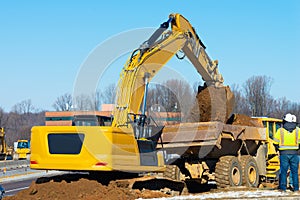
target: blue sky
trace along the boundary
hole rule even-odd
[[[254,75],[266,75],[273,78],[271,93],[275,98],[284,97],[292,101],[300,102],[299,82],[300,70],[298,59],[300,55],[300,1],[296,0],[281,1],[277,0],[262,0],[243,1],[239,0],[181,1],[177,0],[169,1],[113,1],[14,1],[0,1],[0,46],[1,92],[0,107],[9,112],[13,105],[23,100],[30,99],[37,108],[51,110],[54,102],[57,97],[65,93],[73,93],[74,83],[82,65],[89,55],[97,46],[113,36],[133,29],[149,27],[155,28],[168,19],[168,14],[177,12],[186,17],[196,29],[201,39],[207,47],[207,51],[211,58],[219,60],[219,69],[228,85],[237,84],[241,85],[250,77]],[[108,83],[117,81],[121,69],[126,60],[126,56],[121,56],[112,64],[113,70],[104,82]],[[192,79],[197,78],[192,68],[184,70]]]

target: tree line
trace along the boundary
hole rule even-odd
[[[300,120],[300,103],[291,101],[284,97],[273,97],[270,93],[273,81],[269,76],[252,76],[241,85],[235,84],[230,87],[235,96],[235,102],[234,113],[244,114],[250,116],[264,116],[268,117],[281,118],[285,113],[290,112],[296,115],[298,120]],[[173,79],[160,84],[150,84],[147,101],[147,111],[170,112],[181,112],[183,116],[187,116],[195,100],[198,86],[204,83],[198,82],[192,86],[183,80],[177,80]],[[30,99],[19,102],[13,106],[10,112],[6,112],[0,106],[0,126],[5,128],[6,134],[6,140],[10,146],[19,139],[30,139],[30,131],[33,126],[40,125],[44,125],[45,116],[44,118],[45,111],[36,108],[32,103]],[[68,93],[62,95],[56,98],[52,106],[55,111],[84,110],[101,110],[101,104],[114,104],[116,93],[115,84],[110,84],[102,91],[98,91],[90,95],[82,95],[75,97]]]
[[[249,116],[262,116],[278,118],[282,118],[284,114],[289,112],[295,114],[297,117],[298,121],[300,121],[300,102],[293,102],[289,100],[285,97],[275,97],[271,96],[270,92],[273,81],[271,77],[265,76],[253,76],[246,80],[244,84],[241,86],[235,84],[231,88],[235,95],[235,105],[234,112],[237,113],[245,114]]]
[[[32,126],[41,125],[45,124],[44,123],[44,114],[45,112],[38,109],[34,107],[30,99],[28,99],[16,104],[12,107],[11,111],[7,113],[1,106],[0,109],[0,127],[4,127],[5,131],[5,136],[7,144],[10,146],[19,139],[30,139],[30,133]]]

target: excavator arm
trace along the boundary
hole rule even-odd
[[[121,73],[118,85],[116,102],[116,106],[113,112],[114,117],[113,126],[116,127],[128,126],[128,113],[138,113],[141,107],[145,91],[145,87],[158,72],[178,51],[182,50],[184,53],[192,63],[208,86],[213,85],[217,87],[223,86],[223,77],[218,71],[218,61],[212,61],[206,53],[204,44],[202,43],[194,29],[189,22],[189,21],[179,14],[171,14],[166,22],[162,23],[159,29],[156,30],[150,38],[141,45],[138,49],[134,50],[124,67]],[[168,30],[170,23],[171,25],[171,30]]]

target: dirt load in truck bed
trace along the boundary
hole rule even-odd
[[[258,121],[257,119],[253,118],[250,117],[242,114],[234,114],[228,119],[227,124],[237,125],[250,126],[259,127],[263,127],[263,124]]]
[[[218,121],[226,123],[227,120],[230,116],[233,110],[234,104],[234,95],[230,90],[229,86],[219,87],[210,86],[208,87],[200,87],[197,95],[196,100],[188,118],[188,122],[201,122]]]

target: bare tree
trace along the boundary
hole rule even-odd
[[[114,84],[110,85],[105,89],[103,93],[99,90],[92,94],[81,94],[73,98],[70,94],[65,94],[57,98],[53,106],[57,111],[66,111],[71,109],[71,108],[75,110],[87,110],[91,111],[96,110],[100,110],[103,102],[110,103],[114,103],[112,102],[115,97],[115,89]]]
[[[116,92],[116,86],[115,84],[111,84],[109,85],[105,88],[105,89],[102,94],[102,103],[109,104],[113,104],[115,102]]]
[[[180,80],[170,80],[166,82],[167,87],[170,89],[175,96],[175,99],[172,99],[172,101],[178,103],[174,109],[176,112],[176,110],[182,112],[184,116],[187,116],[188,111],[189,113],[190,108],[194,101],[193,97],[194,97],[192,88],[190,86],[187,82]]]
[[[153,86],[150,87],[148,94],[147,104],[148,110],[160,111],[173,112],[181,112],[183,117],[184,116],[188,116],[187,115],[194,100],[194,96],[193,91],[189,84],[181,80],[177,80],[173,79],[174,80],[169,80],[165,82],[161,85],[157,84]]]
[[[31,115],[31,114],[35,112],[36,110],[32,103],[30,99],[26,100],[24,100],[19,103],[15,104],[12,108],[12,110],[9,115],[9,118],[10,124],[14,124],[13,126],[9,126],[8,128],[18,130],[23,126],[28,126],[32,120]]]
[[[74,100],[74,109],[79,110],[83,110],[87,111],[91,110],[95,110],[94,104],[93,95],[82,94],[80,95],[75,97]]]
[[[264,76],[253,76],[246,80],[246,81],[244,85],[245,97],[247,101],[250,105],[252,116],[265,116],[267,113],[267,107],[268,99],[270,99],[271,98],[270,93],[270,89],[272,84],[272,80],[270,77]]]
[[[231,91],[234,93],[235,99],[235,103],[233,113],[245,114],[246,115],[251,115],[251,112],[249,104],[247,101],[240,88],[239,85],[235,84],[234,83],[231,87]]]
[[[0,108],[0,127],[6,127],[8,119],[8,114],[4,112],[4,110],[1,106]]]
[[[7,122],[5,128],[6,134],[6,138],[9,145],[13,145],[11,144],[19,139],[30,139],[31,130],[32,126],[37,125],[43,125],[44,123],[44,112],[37,112],[37,111],[30,100],[24,100],[19,103],[15,104],[12,108],[11,112],[7,114]]]
[[[63,95],[58,97],[55,102],[54,101],[53,108],[57,111],[66,111],[70,110],[73,104],[72,103],[72,98],[71,94],[66,93]]]
[[[299,119],[300,115],[300,104],[298,103],[292,102],[290,108],[291,112],[295,114],[297,117],[298,115],[298,122],[300,118]]]
[[[300,103],[298,102],[292,102],[285,97],[282,97],[277,99],[271,98],[269,99],[267,105],[268,112],[267,116],[281,119],[286,113],[292,113],[296,115],[299,122],[300,116]]]
[[[44,119],[45,113],[43,112],[24,114],[18,114],[14,112],[11,112],[6,115],[8,115],[8,119],[7,123],[5,127],[6,135],[7,142],[10,146],[19,139],[30,139],[31,129],[33,126],[38,125],[44,125]]]
[[[12,111],[18,114],[28,114],[36,111],[35,107],[33,105],[31,100],[29,98],[28,100],[24,100],[19,103],[15,104],[12,108]]]
[[[176,101],[175,94],[173,94],[171,90],[163,84],[161,85],[157,84],[155,85],[151,85],[149,88],[147,102],[147,109],[148,111],[150,107],[152,111],[159,111],[159,112],[163,111],[170,112],[174,110],[176,104],[180,104],[177,102]]]
[[[101,110],[102,100],[102,94],[100,90],[99,90],[95,92],[96,93],[92,95],[92,101],[94,110]]]

